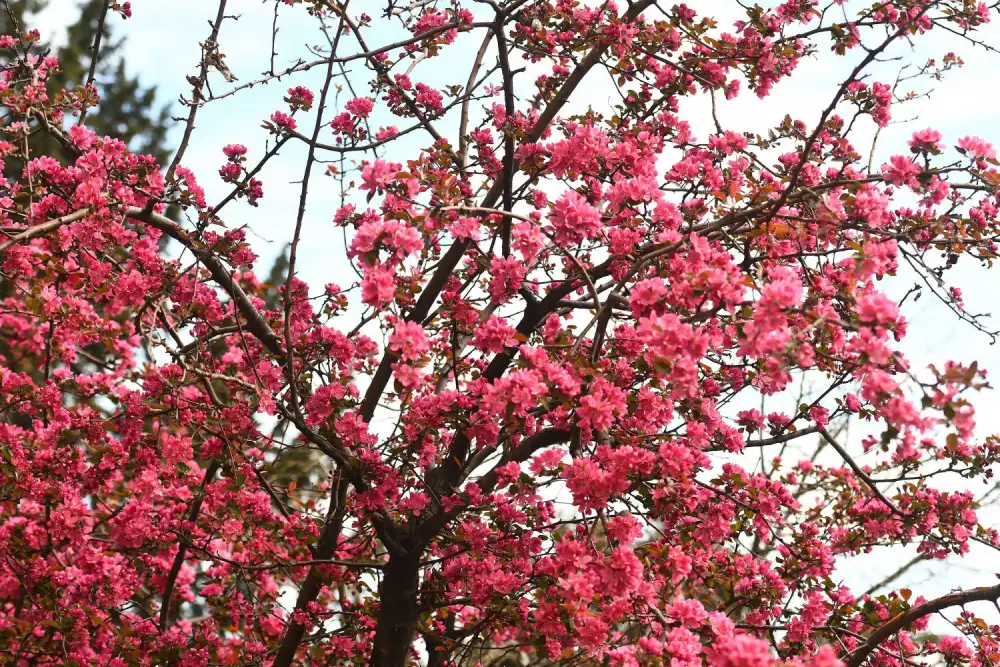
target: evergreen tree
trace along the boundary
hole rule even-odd
[[[50,89],[64,88],[70,90],[87,82],[94,57],[94,46],[100,33],[100,47],[97,53],[94,82],[100,94],[99,106],[88,111],[87,125],[100,135],[110,135],[122,139],[136,152],[153,154],[161,163],[168,158],[166,139],[169,126],[169,107],[157,105],[155,87],[142,85],[138,77],[128,74],[122,52],[124,40],[114,40],[112,34],[113,12],[109,9],[107,0],[84,0],[79,6],[80,18],[68,28],[65,43],[56,50],[61,70],[50,81]],[[0,28],[5,33],[23,29],[37,13],[46,8],[49,0],[13,0],[5,3],[5,10],[0,17]],[[42,154],[70,158],[53,138],[37,149]],[[12,164],[9,169],[20,168]],[[52,47],[43,45],[42,50]]]
[[[0,15],[0,27],[4,34],[12,32],[16,27],[21,29],[25,24],[25,19],[35,14],[43,9],[47,3],[47,0],[13,0],[9,1],[3,0]]]

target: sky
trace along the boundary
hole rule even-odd
[[[997,110],[1000,99],[1000,55],[939,31],[913,48],[901,43],[873,71],[876,80],[891,82],[904,62],[919,64],[953,51],[966,61],[965,67],[947,73],[941,81],[920,80],[911,87],[920,94],[934,88],[931,98],[912,101],[894,110],[895,120],[914,119],[891,125],[878,138],[875,165],[907,150],[905,143],[911,132],[928,127],[939,129],[949,144],[966,135],[977,135],[1000,144]],[[197,69],[200,41],[204,40],[218,5],[208,0],[134,0],[131,20],[112,19],[115,36],[124,36],[128,68],[150,86],[156,84],[162,102],[171,102],[191,90],[184,78]],[[321,80],[318,69],[279,82],[258,86],[204,107],[199,113],[195,137],[183,163],[195,171],[213,203],[227,192],[216,173],[224,160],[220,149],[227,143],[246,143],[252,160],[264,153],[267,136],[259,125],[273,110],[284,109],[281,99],[287,86],[304,85],[318,91]],[[855,53],[846,59],[830,57],[823,46],[818,57],[804,61],[791,79],[782,82],[765,101],[748,94],[721,104],[717,113],[724,128],[764,133],[788,114],[812,126],[839,83],[863,54]],[[239,202],[226,210],[229,224],[249,224],[251,245],[262,258],[262,272],[289,241],[298,202],[304,151],[303,145],[288,146],[261,174],[265,195],[258,209]],[[950,359],[978,363],[1000,375],[1000,346],[989,346],[989,338],[962,323],[929,295],[905,309],[911,328],[902,348],[916,368]],[[311,180],[299,262],[300,276],[316,289],[327,283],[349,284],[355,278],[343,254],[343,238],[331,220],[341,200],[335,181],[318,174]],[[269,66],[274,3],[255,0],[230,0],[227,13],[240,18],[226,21],[220,37],[220,49],[241,84],[257,79]],[[942,594],[954,588],[994,583],[992,555],[976,544],[973,556],[959,565],[918,567],[903,581],[925,594]],[[301,8],[280,7],[277,69],[289,66],[296,57],[314,60],[305,47],[323,39]],[[966,263],[952,276],[973,312],[1000,311],[1000,275]],[[840,572],[846,582],[860,588],[894,570],[912,554],[898,549],[856,559]],[[416,78],[435,85],[464,82],[469,62],[464,58],[447,57],[419,64]],[[614,98],[609,82],[594,75],[585,80],[567,114],[586,105],[599,107]],[[68,16],[74,16],[72,0],[53,0],[38,25],[46,38],[59,39]],[[979,431],[983,434],[1000,432],[1000,416],[994,392],[977,398]],[[682,105],[681,117],[692,121],[697,136],[706,137],[711,127],[706,97]],[[690,3],[701,12],[717,15],[723,27],[735,17],[733,0],[706,0]],[[1000,46],[1000,16],[978,35],[983,41]],[[895,280],[890,293],[901,294],[913,283],[904,275]],[[215,74],[210,83],[217,94],[232,87]],[[462,53],[474,53],[479,46],[463,36]],[[862,127],[859,136],[872,135],[874,127]],[[379,42],[391,42],[400,35],[386,34]],[[413,133],[412,148],[425,143]],[[522,85],[530,86],[529,75],[522,75]],[[344,91],[340,103],[353,96]],[[1000,329],[1000,317],[992,325]]]

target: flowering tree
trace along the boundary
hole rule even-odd
[[[948,477],[987,480],[1000,452],[997,441],[977,439],[969,392],[985,387],[984,370],[943,361],[928,371],[911,367],[898,346],[907,329],[899,300],[887,296],[902,259],[961,321],[986,330],[944,279],[956,263],[995,259],[1000,173],[992,145],[970,136],[948,145],[936,130],[919,130],[881,166],[853,136],[889,124],[907,77],[880,83],[869,72],[894,45],[946,32],[972,43],[993,8],[967,0],[889,0],[858,8],[793,0],[769,9],[731,4],[742,18],[725,26],[687,6],[637,0],[582,3],[571,0],[274,0],[270,70],[257,79],[222,53],[235,10],[220,0],[185,97],[178,150],[165,166],[87,128],[97,89],[53,90],[57,60],[35,50],[37,31],[4,36],[2,159],[26,165],[17,178],[0,182],[3,358],[0,367],[0,654],[14,665],[406,664],[809,665],[997,664],[1000,632],[974,612],[1000,595],[996,584],[929,599],[907,590],[864,595],[836,583],[836,564],[873,549],[915,544],[923,560],[1000,546],[996,530],[979,524],[973,492],[946,490]],[[848,65],[817,120],[788,119],[764,137],[721,126],[699,137],[684,114],[786,87],[800,59],[831,48]],[[302,155],[297,209],[275,211],[289,242],[287,277],[277,286],[258,279],[242,216],[268,202],[262,172],[281,153]],[[317,288],[298,279],[307,207],[344,238],[342,263],[357,280]],[[196,123],[204,107],[260,87],[276,91],[256,136],[199,136]],[[280,69],[278,18],[313,21],[325,47]],[[283,457],[310,451],[323,471],[291,482],[275,473]],[[218,143],[220,168],[184,158],[194,142]],[[341,207],[317,212],[310,194],[339,183]],[[919,634],[937,612],[952,613],[954,637]],[[42,139],[58,141],[72,159],[63,163],[32,148]],[[938,76],[961,61],[951,55],[908,76]],[[108,2],[101,21],[130,17],[130,3]],[[851,443],[843,427],[864,424],[873,435]],[[807,375],[818,389],[796,400],[795,382]],[[589,91],[603,84],[616,97],[604,108]],[[764,395],[784,407],[768,415],[754,408]],[[229,193],[211,204],[203,187],[211,181]],[[184,210],[181,223],[162,214],[169,205]],[[444,69],[453,85],[427,83]]]

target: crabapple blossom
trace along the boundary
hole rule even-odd
[[[992,336],[953,281],[954,266],[995,265],[1000,234],[1000,167],[989,139],[920,129],[904,145],[870,145],[912,99],[876,77],[904,51],[946,37],[976,47],[995,6],[948,0],[890,0],[872,5],[794,0],[758,5],[702,3],[526,1],[369,2],[270,0],[264,34],[276,36],[255,80],[239,83],[218,72],[219,48],[234,38],[238,14],[220,0],[179,103],[177,150],[165,164],[87,126],[101,110],[92,84],[61,91],[49,80],[59,66],[30,28],[4,37],[0,129],[0,597],[0,647],[14,665],[639,665],[735,667],[903,667],[922,663],[995,665],[1000,633],[975,606],[1000,598],[996,583],[931,598],[887,580],[867,594],[842,583],[840,572],[862,554],[907,548],[921,562],[955,560],[1000,543],[972,488],[995,475],[1000,439],[980,435],[972,396],[987,387],[985,368],[941,359],[925,370],[903,354],[914,299],[899,298],[911,268],[956,321]],[[740,116],[741,100],[797,88],[802,59],[821,55],[847,64],[845,81],[815,82],[803,97],[823,94],[818,117],[786,119],[759,135]],[[252,128],[233,121],[230,137],[206,136],[198,127],[204,115],[229,103],[251,105]],[[274,231],[288,254],[269,277],[253,244]],[[936,81],[960,61],[951,54],[898,78]],[[312,243],[335,249],[315,283],[304,258]],[[946,637],[924,632],[940,613],[953,622]],[[109,3],[107,21],[131,16],[132,5]],[[263,234],[253,226],[262,218],[280,221]]]

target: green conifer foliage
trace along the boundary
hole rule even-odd
[[[100,135],[113,135],[127,142],[133,150],[154,155],[162,163],[168,156],[167,136],[170,123],[169,108],[157,102],[155,87],[143,85],[138,76],[127,71],[123,50],[124,41],[113,37],[114,23],[123,19],[109,8],[107,0],[85,0],[78,5],[79,19],[69,27],[64,41],[57,35],[43,35],[43,44],[35,48],[37,53],[53,47],[46,42],[53,39],[64,42],[55,50],[62,70],[51,80],[51,88],[72,90],[87,83],[95,55],[94,80],[100,99],[98,106],[88,110],[86,124]],[[9,0],[0,15],[0,27],[3,33],[12,32],[30,22],[31,17],[46,8],[49,0]],[[39,147],[39,154],[62,156],[63,151],[52,138],[50,146]],[[94,47],[100,33],[100,45],[96,55]],[[67,118],[68,123],[79,119]],[[7,165],[14,169],[20,165]]]

